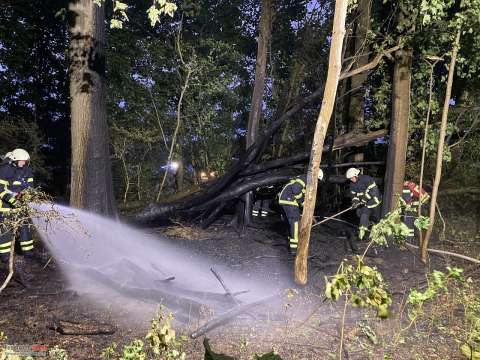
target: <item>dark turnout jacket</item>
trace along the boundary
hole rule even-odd
[[[360,174],[356,182],[351,182],[350,186],[350,190],[352,198],[352,202],[359,202],[364,205],[368,208],[375,208],[381,204],[381,195],[377,185],[372,177],[366,175]]]
[[[19,205],[16,198],[16,194],[23,191],[27,188],[33,186],[33,176],[31,168],[28,165],[21,168],[16,166],[11,163],[2,163],[0,166],[0,212],[7,212]]]
[[[285,185],[280,193],[279,198],[279,204],[282,205],[298,206],[303,204],[304,200],[305,193],[306,187],[306,175],[302,175],[291,179],[290,182]]]

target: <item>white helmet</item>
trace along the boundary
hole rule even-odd
[[[323,169],[319,169],[318,176],[318,180],[323,181],[324,175],[324,174],[322,170]]]
[[[360,174],[360,170],[357,168],[349,168],[346,173],[346,178],[348,179],[352,179],[350,178],[356,177]]]
[[[4,159],[8,159],[11,160],[12,156],[12,152],[8,152],[4,155]]]
[[[30,160],[30,156],[28,152],[26,150],[18,148],[9,153],[7,153],[7,156],[13,161],[28,161]]]

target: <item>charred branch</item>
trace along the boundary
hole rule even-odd
[[[279,294],[274,295],[258,301],[253,302],[238,306],[215,318],[205,324],[190,334],[191,338],[195,339],[218,327],[226,324],[234,319],[239,315],[248,311],[256,307],[265,304],[273,302],[271,301],[279,300]]]
[[[109,335],[115,333],[116,330],[114,326],[110,324],[99,323],[93,322],[84,323],[74,322],[64,320],[60,320],[54,322],[49,328],[56,331],[63,335]]]

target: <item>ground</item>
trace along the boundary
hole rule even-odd
[[[216,328],[207,334],[213,351],[249,360],[254,353],[263,354],[274,350],[284,359],[333,359],[338,349],[344,303],[327,301],[324,296],[324,276],[334,274],[341,259],[352,256],[346,249],[342,235],[342,223],[316,228],[312,235],[309,265],[309,279],[306,287],[297,287],[291,281],[291,291],[286,290],[282,299],[282,312],[270,312],[268,306],[255,309],[256,318],[244,314],[227,325]],[[36,264],[29,265],[34,276],[32,288],[25,288],[13,281],[2,293],[0,329],[7,336],[6,344],[44,344],[50,347],[57,346],[67,351],[70,359],[99,359],[102,350],[114,342],[123,345],[137,338],[143,339],[149,327],[149,322],[144,319],[132,321],[111,312],[108,303],[114,304],[119,298],[104,299],[101,305],[69,291],[55,262],[51,261],[46,267]],[[351,359],[462,359],[459,349],[460,326],[457,334],[451,334],[463,321],[452,317],[445,326],[448,331],[439,331],[432,321],[417,321],[408,328],[409,321],[405,304],[409,288],[426,289],[426,274],[435,269],[445,270],[445,266],[454,264],[466,268],[467,274],[478,274],[478,268],[461,261],[432,257],[428,266],[421,265],[416,254],[392,244],[389,248],[369,253],[367,263],[377,266],[385,276],[392,297],[391,316],[387,319],[378,319],[372,310],[347,307],[345,321],[343,358]],[[169,237],[171,241],[199,255],[206,254],[245,274],[260,273],[268,280],[273,282],[292,277],[293,258],[287,254],[285,243],[285,228],[280,219],[275,217],[258,220],[241,236],[223,219],[205,231],[185,224],[177,224],[167,227],[144,229]],[[51,326],[58,320],[85,322],[104,322],[116,326],[116,332],[111,335],[73,336],[59,334]],[[188,340],[183,347],[188,359],[203,359],[203,337]],[[187,334],[207,321],[211,313],[200,319],[191,319],[189,324],[174,323],[177,332]],[[154,307],[153,303],[131,300],[131,307]],[[360,250],[365,249],[366,243],[359,243]],[[461,314],[461,309],[453,308],[452,312]]]

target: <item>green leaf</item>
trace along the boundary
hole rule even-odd
[[[388,318],[390,315],[390,311],[389,313],[388,306],[386,305],[381,305],[383,306],[379,306],[377,312],[377,316],[383,319]]]
[[[110,28],[113,29],[122,29],[123,27],[123,22],[121,20],[115,19],[111,19],[110,24]]]
[[[173,3],[169,2],[164,5],[164,12],[171,17],[173,17],[174,13],[177,9],[177,5]]]
[[[205,351],[204,360],[238,360],[235,358],[227,355],[214,353],[210,346],[208,337],[207,339],[206,337],[203,342],[203,347],[204,345]]]
[[[416,218],[414,222],[414,226],[418,229],[421,230],[425,230],[429,228],[430,222],[429,217],[423,216],[419,216],[421,217]]]
[[[155,5],[153,5],[147,10],[147,14],[150,21],[152,27],[156,25],[157,22],[159,22],[159,19],[161,12]]]
[[[122,11],[126,10],[128,7],[128,5],[120,1],[115,1],[114,10],[114,12],[119,10]]]
[[[470,345],[466,343],[465,343],[460,346],[460,349],[462,353],[467,359],[472,360],[480,360],[480,352],[476,351],[474,351]]]

